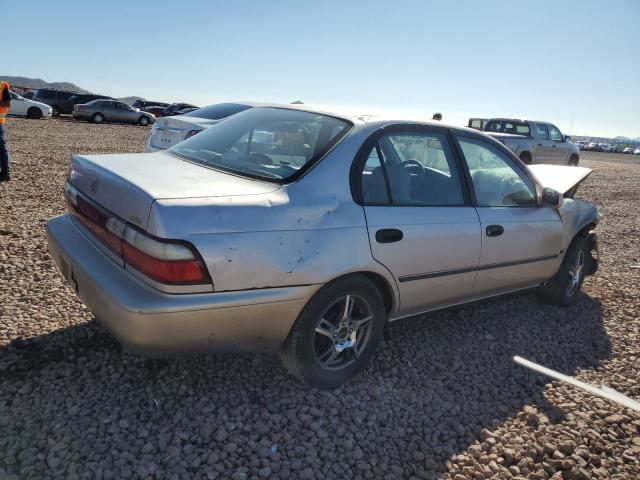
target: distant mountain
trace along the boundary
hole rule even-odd
[[[127,96],[129,97],[125,97],[117,98],[117,100],[124,102],[130,105],[137,100],[141,100],[146,101],[146,99],[142,97],[134,96]]]
[[[622,136],[617,136],[612,140],[623,141],[629,141],[630,139],[628,137]]]
[[[89,91],[85,90],[70,82],[48,82],[38,78],[34,79],[26,77],[14,76],[8,76],[0,75],[0,79],[7,81],[12,85],[31,89],[48,88],[53,88],[81,93],[90,93]]]

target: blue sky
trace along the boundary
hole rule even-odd
[[[564,132],[575,134],[640,137],[640,0],[446,1],[395,0],[341,1],[326,0],[313,2],[289,0],[161,1],[144,2],[112,0],[108,2],[19,0],[3,5],[3,38],[7,45],[0,68],[0,74],[40,77],[48,81],[70,81],[86,89],[114,96],[137,95],[156,100],[192,102],[201,105],[231,100],[253,100],[357,106],[366,111],[391,111],[430,117],[436,110],[443,113],[445,123],[464,124],[469,116],[513,116],[554,121]]]

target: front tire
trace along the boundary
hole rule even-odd
[[[149,125],[149,118],[145,116],[141,116],[138,123],[139,123],[140,126],[145,126]]]
[[[54,105],[53,107],[52,105],[52,116],[55,117],[59,117],[61,113],[60,109],[59,107]]]
[[[371,281],[359,274],[326,285],[312,297],[299,315],[282,347],[280,357],[285,367],[296,377],[314,387],[321,389],[332,389],[343,383],[364,368],[371,358],[382,337],[385,323],[385,309],[383,299],[379,291]]]
[[[95,123],[100,124],[104,122],[104,118],[103,114],[99,113],[94,113],[91,118],[93,123]]]
[[[575,303],[581,290],[585,275],[589,269],[587,263],[590,258],[588,248],[587,238],[580,235],[573,240],[568,249],[561,265],[558,271],[551,280],[541,288],[540,295],[544,301],[559,306],[565,307]]]
[[[569,160],[569,166],[577,166],[579,162],[579,158],[578,155],[571,155],[570,159]]]
[[[30,107],[27,111],[27,117],[30,119],[40,119],[43,115],[42,111],[40,108],[34,107]]]

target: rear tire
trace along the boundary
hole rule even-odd
[[[326,285],[311,298],[298,317],[282,346],[280,357],[284,365],[290,373],[312,386],[321,389],[332,389],[343,383],[363,369],[373,355],[382,337],[385,324],[385,308],[381,293],[369,279],[359,275],[354,275]]]
[[[140,126],[145,126],[149,125],[149,118],[145,116],[141,116],[138,123],[139,123]]]
[[[532,159],[530,154],[527,152],[522,152],[519,157],[522,162],[528,165],[532,163]]]
[[[55,117],[59,117],[61,113],[60,109],[58,106],[54,105],[53,107],[52,105],[52,116]]]
[[[100,124],[104,122],[104,118],[103,114],[99,113],[94,113],[91,118],[92,122],[95,123]]]
[[[589,269],[588,262],[590,258],[587,239],[583,235],[578,235],[572,242],[568,248],[562,263],[558,271],[551,280],[540,289],[540,295],[543,300],[554,305],[566,307],[574,303],[577,299],[581,290],[585,275]]]
[[[40,108],[36,107],[30,107],[27,111],[27,117],[31,119],[40,119],[43,115],[42,111]]]
[[[569,166],[577,166],[579,162],[579,156],[577,155],[571,155],[571,156],[569,160]]]

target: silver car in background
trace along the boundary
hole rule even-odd
[[[243,102],[235,102],[231,103],[222,103],[200,108],[186,114],[159,118],[155,123],[147,142],[147,151],[152,152],[169,148],[230,116],[240,112],[263,104]]]
[[[135,124],[145,126],[154,123],[157,118],[153,115],[134,108],[123,102],[112,100],[99,99],[83,104],[74,104],[72,113],[74,118],[78,120],[84,120],[99,124],[106,122]]]
[[[362,369],[372,357],[387,323],[417,314],[524,289],[537,288],[545,300],[564,306],[576,301],[584,279],[597,268],[596,237],[592,231],[600,218],[594,205],[572,196],[580,182],[590,174],[589,168],[542,165],[527,167],[504,145],[479,131],[443,125],[348,115],[305,106],[249,108],[162,152],[139,154],[79,155],[73,156],[66,191],[69,213],[49,220],[47,228],[50,253],[66,279],[95,316],[128,348],[143,355],[160,356],[208,351],[255,350],[277,352],[290,372],[317,388],[334,388]]]

